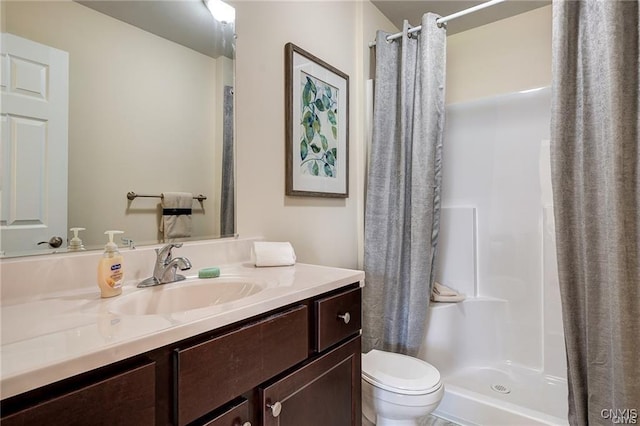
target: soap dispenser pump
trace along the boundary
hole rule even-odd
[[[75,228],[70,228],[70,231],[73,232],[73,238],[69,241],[68,250],[71,251],[81,251],[86,249],[83,245],[82,241],[78,236],[79,231],[84,231],[85,229],[86,228],[77,227],[73,227]]]
[[[121,294],[124,274],[123,261],[123,257],[118,250],[117,246],[113,241],[114,234],[120,234],[124,233],[123,231],[111,230],[104,233],[109,236],[109,241],[105,246],[105,250],[98,266],[98,285],[101,291],[101,297],[106,298],[116,296]]]

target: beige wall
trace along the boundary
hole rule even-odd
[[[363,118],[365,59],[368,54],[369,28],[373,22],[387,21],[367,2],[343,1],[274,2],[270,1],[240,1],[235,3],[237,15],[236,26],[238,35],[237,46],[236,79],[238,186],[238,229],[244,235],[263,235],[266,239],[291,241],[301,262],[315,263],[343,267],[357,267],[362,224],[364,123]],[[288,197],[284,195],[285,170],[284,111],[284,45],[290,41],[350,75],[349,199],[329,199],[302,197]],[[364,33],[365,23],[367,27],[366,39]]]
[[[218,233],[219,221],[217,200],[220,186],[219,151],[215,151],[217,109],[216,68],[225,69],[230,66],[218,66],[215,60],[70,1],[40,2],[5,2],[6,31],[66,51],[70,53],[69,155],[69,227],[78,226],[87,228],[82,237],[88,245],[104,245],[106,229],[120,229],[140,243],[157,240],[158,213],[156,207],[160,199],[135,199],[128,210],[127,192],[158,194],[165,191],[185,191],[205,194],[210,198],[205,202],[206,214],[194,213],[194,234],[213,235]]]
[[[520,15],[460,33],[449,36],[447,42],[446,98],[448,103],[453,103],[517,91],[550,86],[551,80],[551,6],[546,6]]]
[[[290,41],[350,75],[350,95],[353,100],[357,70],[355,40],[356,2],[279,2],[241,1],[236,4],[237,52],[236,64],[237,142],[238,189],[237,196],[238,228],[243,235],[263,235],[266,239],[291,241],[301,262],[329,264],[339,266],[354,266],[357,253],[356,224],[356,186],[353,177],[356,150],[350,150],[350,199],[331,199],[284,196],[285,169],[284,112],[284,45]],[[352,103],[350,109],[350,142],[357,139],[353,125],[358,116],[357,106]]]

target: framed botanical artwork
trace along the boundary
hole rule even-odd
[[[285,45],[285,66],[286,160],[286,195],[348,198],[348,189],[349,79],[348,75],[291,43]]]

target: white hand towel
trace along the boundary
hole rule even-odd
[[[160,232],[164,233],[164,238],[168,239],[186,237],[190,237],[192,229],[192,221],[191,216],[192,210],[193,194],[184,192],[166,192],[162,194],[162,219],[160,223]]]
[[[254,242],[252,253],[252,260],[256,267],[281,266],[287,266],[294,265],[296,261],[296,256],[292,245],[288,242]]]
[[[454,290],[435,281],[434,284],[431,295],[431,300],[435,302],[459,302],[465,300],[466,296],[465,295]]]

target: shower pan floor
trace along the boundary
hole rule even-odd
[[[443,378],[445,385],[445,395],[442,402],[434,414],[441,417],[463,425],[567,425],[567,385],[565,380],[547,376],[535,370],[505,364],[488,367],[467,368]]]

